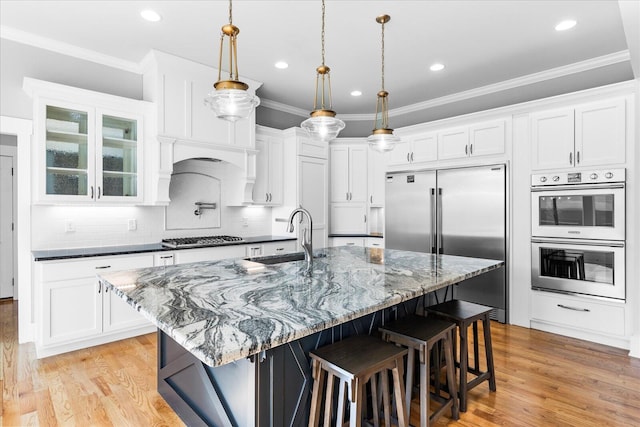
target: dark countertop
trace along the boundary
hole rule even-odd
[[[181,250],[200,249],[205,247],[189,248],[181,248],[177,249],[165,247],[160,243],[153,243],[149,244],[113,246],[82,248],[57,249],[43,250],[35,250],[31,252],[35,261],[45,261],[67,259],[92,257],[101,256],[109,256],[142,253]],[[296,238],[288,236],[276,236],[265,235],[261,236],[245,237],[243,242],[231,242],[210,247],[230,246],[242,244],[267,243],[282,241],[295,241]]]
[[[329,234],[328,236],[329,238],[336,237],[347,237],[347,238],[351,237],[355,237],[370,238],[368,237],[377,238],[383,238],[383,235],[380,233],[372,233],[370,234]]]
[[[99,279],[118,295],[196,357],[210,366],[219,366],[298,339],[308,335],[403,302],[502,266],[502,261],[403,251],[344,246],[316,251],[312,276],[303,275],[307,263],[303,260],[271,265],[253,269],[242,260],[233,259],[148,268],[101,274]]]

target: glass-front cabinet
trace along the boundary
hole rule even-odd
[[[143,115],[131,114],[83,105],[79,105],[52,100],[41,99],[40,112],[45,119],[40,121],[39,134],[45,136],[40,155],[44,155],[44,174],[41,178],[41,189],[37,202],[50,203],[67,201],[74,202],[137,202],[141,200],[141,182]]]

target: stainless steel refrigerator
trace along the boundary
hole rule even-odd
[[[385,248],[423,252],[505,260],[506,248],[506,182],[505,165],[419,171],[386,173],[385,231]],[[453,287],[453,294],[455,298],[494,307],[492,318],[504,323],[507,319],[507,300],[506,269],[502,267],[463,282]]]

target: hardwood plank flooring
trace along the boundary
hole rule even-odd
[[[629,358],[626,351],[548,333],[492,322],[492,337],[497,376],[497,392],[490,393],[486,382],[470,391],[468,411],[461,414],[459,422],[450,420],[447,414],[437,422],[437,426],[640,426],[640,359]],[[156,391],[156,335],[151,334],[43,359],[36,359],[33,344],[17,344],[17,303],[0,300],[0,426],[184,426],[182,422]],[[411,425],[419,425],[419,400],[414,397],[411,414]]]

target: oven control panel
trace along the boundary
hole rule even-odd
[[[561,185],[584,184],[590,184],[595,183],[597,184],[613,182],[625,182],[626,176],[625,169],[610,169],[606,170],[595,170],[583,171],[561,172],[551,172],[531,175],[531,187]]]

